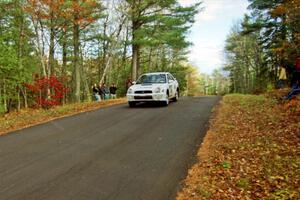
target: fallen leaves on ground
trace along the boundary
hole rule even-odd
[[[83,103],[69,104],[62,106],[58,106],[47,110],[43,109],[25,109],[18,112],[12,112],[4,115],[0,117],[0,135],[3,135],[13,131],[21,129],[35,125],[47,122],[55,119],[72,115],[80,113],[97,109],[103,107],[116,104],[124,103],[126,99],[116,99],[114,100],[107,100],[99,102],[87,102]]]
[[[229,95],[224,97],[213,121],[211,127],[206,136],[203,144],[198,153],[199,161],[190,169],[183,190],[177,195],[177,200],[190,200],[211,199],[215,200],[224,199],[278,199],[282,200],[287,199],[300,199],[300,159],[299,155],[300,149],[300,118],[299,113],[291,112],[287,111],[276,99],[269,96],[241,95]]]

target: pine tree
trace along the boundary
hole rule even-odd
[[[260,43],[263,44],[264,49],[267,53],[269,62],[273,67],[271,76],[276,81],[276,77],[278,66],[283,66],[290,70],[292,69],[295,62],[300,53],[299,49],[300,47],[300,37],[299,39],[300,31],[300,0],[288,0],[284,1],[280,0],[267,1],[259,0],[250,0],[250,7],[252,11],[252,24],[249,24],[243,28],[245,28],[245,33],[249,33],[255,31],[259,31],[260,35]]]
[[[193,20],[198,8],[199,4],[194,5],[190,7],[184,8],[179,5],[177,1],[173,0],[159,0],[155,1],[151,0],[146,0],[142,1],[138,0],[127,0],[130,8],[129,10],[132,27],[131,34],[132,32],[132,78],[134,81],[137,77],[140,66],[140,55],[142,47],[153,46],[166,45],[173,48],[182,49],[188,46],[188,44],[185,40],[185,34],[189,28],[190,24],[194,22]]]
[[[32,32],[29,27],[29,22],[23,10],[24,5],[24,1],[18,0],[8,2],[1,2],[0,4],[2,16],[0,18],[0,55],[1,53],[0,62],[0,90],[2,90],[0,102],[2,101],[4,106],[4,110],[9,111],[14,103],[19,111],[21,105],[27,108],[27,97],[26,90],[23,85],[24,83],[32,80],[32,76],[36,71],[36,61],[33,48],[31,41]]]

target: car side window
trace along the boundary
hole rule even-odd
[[[173,76],[169,74],[166,76],[168,76],[168,80],[170,80],[174,81],[175,80]]]

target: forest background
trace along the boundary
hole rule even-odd
[[[115,82],[118,87],[118,96],[124,96],[126,92],[126,81],[130,78],[134,81],[141,73],[156,71],[169,71],[177,78],[180,84],[182,94],[191,96],[204,94],[247,93],[260,93],[274,88],[278,78],[279,65],[287,68],[289,80],[300,49],[299,18],[300,0],[280,0],[274,1],[250,0],[250,14],[246,15],[242,21],[234,25],[231,32],[227,38],[224,53],[226,60],[225,67],[214,71],[212,75],[200,74],[195,67],[188,63],[187,59],[190,43],[187,39],[187,35],[195,20],[195,15],[203,9],[200,2],[184,8],[175,0],[50,0],[0,0],[0,113],[35,106],[47,107],[60,104],[88,101],[92,101],[91,87],[94,83],[105,82],[108,86]]]

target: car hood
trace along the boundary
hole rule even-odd
[[[135,91],[144,90],[153,90],[159,87],[162,88],[166,87],[165,86],[165,84],[134,84],[136,85],[132,85],[130,88]]]

